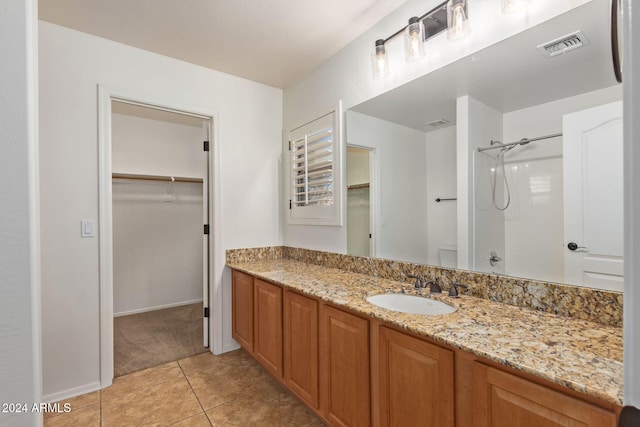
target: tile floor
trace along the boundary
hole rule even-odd
[[[219,356],[206,353],[115,378],[111,387],[61,402],[71,404],[71,412],[58,414],[54,413],[45,414],[44,427],[68,426],[100,427],[140,426],[144,425],[188,427],[213,426],[320,426],[325,425],[296,398],[263,370],[252,357],[241,349]]]

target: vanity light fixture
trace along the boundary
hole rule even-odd
[[[389,66],[388,58],[386,52],[385,43],[385,39],[380,39],[375,42],[375,46],[372,55],[372,59],[373,75],[374,79],[382,79],[388,77],[390,73]]]
[[[469,20],[466,0],[449,0],[447,4],[447,20],[448,24],[447,35],[448,40],[454,41],[455,40],[459,40],[467,36],[470,32]]]
[[[423,58],[425,56],[424,43],[425,38],[424,35],[424,27],[422,21],[417,17],[413,17],[409,19],[408,24],[404,31],[405,53],[406,62],[413,62]]]
[[[505,14],[513,13],[522,10],[526,8],[530,2],[530,0],[502,0],[502,13]]]
[[[374,79],[381,79],[389,76],[389,59],[387,55],[386,43],[403,33],[404,35],[405,58],[407,62],[412,62],[417,61],[425,57],[425,52],[424,43],[431,38],[441,33],[447,29],[447,18],[448,4],[452,2],[456,4],[461,3],[455,11],[458,14],[454,16],[460,21],[460,26],[453,30],[449,29],[449,32],[456,31],[460,38],[469,33],[469,26],[467,12],[466,1],[455,0],[451,0],[440,4],[428,12],[421,16],[415,16],[410,19],[408,25],[397,31],[385,39],[377,39],[371,57],[371,64]]]

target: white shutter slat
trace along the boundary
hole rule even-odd
[[[304,135],[300,138],[295,139],[292,143],[292,150],[297,149],[304,146],[305,140],[305,135],[307,139],[307,145],[314,144],[324,139],[331,138],[333,132],[330,128],[328,129],[323,129],[323,130]]]
[[[308,182],[310,183],[309,186],[311,186],[312,185],[311,182],[313,182],[313,184],[314,186],[319,185],[333,184],[331,179],[327,179],[329,180],[311,181]],[[298,184],[294,184],[293,187],[297,188],[301,188],[306,186],[308,184],[306,183],[302,183]]]

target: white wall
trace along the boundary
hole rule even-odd
[[[204,178],[204,154],[202,146],[203,136],[203,128],[122,114],[112,114],[112,167],[114,173],[132,173],[152,175],[167,175],[200,178]]]
[[[440,0],[410,0],[340,51],[303,79],[285,90],[283,116],[285,129],[315,117],[323,110],[341,100],[344,111],[360,103],[484,48],[587,2],[589,0],[540,0],[524,14],[502,15],[496,2],[472,2],[469,14],[473,17],[471,36],[456,42],[448,42],[446,37],[438,37],[430,41],[428,48],[430,53],[425,60],[408,64],[404,60],[401,37],[388,43],[388,52],[393,72],[389,79],[373,80],[370,65],[370,53],[376,39],[387,37],[406,25],[408,17],[422,14],[438,4]],[[291,226],[284,224],[284,244],[314,249],[346,252],[346,231],[344,227],[308,226]],[[288,191],[287,182],[283,182],[283,192]]]
[[[433,265],[440,265],[439,249],[444,246],[457,246],[457,201],[447,201],[435,202],[436,198],[457,198],[456,135],[456,126],[450,126],[445,128],[436,130],[426,133],[427,212],[428,255],[427,263]]]
[[[114,179],[113,184],[113,315],[130,314],[195,302],[203,299],[202,282],[203,252],[202,248],[203,200],[203,185],[198,183],[145,181]],[[202,128],[120,114],[112,114],[112,159],[114,172],[203,178],[204,174],[204,153],[202,149]]]
[[[370,154],[368,150],[352,147],[347,147],[347,186],[369,183],[370,177],[369,165],[370,159]]]
[[[215,207],[222,218],[221,233],[212,239],[220,242],[223,250],[214,254],[212,287],[213,297],[224,308],[222,324],[214,325],[214,340],[222,338],[222,347],[229,350],[234,344],[230,336],[230,274],[222,269],[226,248],[278,245],[282,243],[280,221],[282,99],[281,90],[71,30],[40,21],[40,121],[42,141],[40,147],[41,163],[42,261],[44,394],[49,398],[84,392],[99,387],[99,268],[98,239],[80,239],[80,219],[98,219],[97,85],[174,106],[214,112],[217,120],[214,125],[219,146],[219,203]]]
[[[113,184],[113,308],[115,316],[131,314],[201,301],[203,297],[203,257],[202,240],[203,236],[202,183],[173,183],[168,197],[169,184],[165,182],[130,180],[115,180]]]
[[[547,281],[564,282],[564,235],[562,218],[564,217],[563,201],[562,158],[562,137],[535,142],[509,151],[505,157],[512,181],[512,203],[505,213],[505,248],[506,274],[513,276],[533,278]],[[562,132],[562,119],[563,115],[622,99],[622,89],[619,85],[607,88],[504,114],[503,119],[503,133],[505,142],[514,142],[526,137],[530,138]],[[537,183],[539,192],[548,183],[548,191],[534,194],[532,186]]]
[[[374,181],[371,190],[375,201],[374,214],[375,257],[423,263],[427,262],[427,228],[426,150],[425,133],[416,130],[349,110],[347,114],[347,144],[375,148]]]
[[[40,323],[39,288],[38,190],[37,179],[38,175],[37,72],[37,2],[30,0],[6,0],[0,3],[0,53],[3,59],[2,76],[0,83],[0,193],[2,204],[0,211],[0,329],[0,340],[2,347],[0,354],[0,402],[5,403],[23,402],[30,405],[41,401]],[[36,426],[41,424],[41,415],[37,413],[15,413],[0,412],[0,426]]]
[[[486,186],[475,186],[475,182],[481,180],[482,170],[474,168],[474,158],[484,153],[477,153],[476,148],[488,146],[491,140],[502,140],[502,113],[469,96],[464,96],[457,99],[457,175],[458,209],[457,214],[458,268],[492,272],[504,272],[504,263],[492,267],[487,259],[492,251],[496,251],[501,258],[504,253],[504,230],[502,214],[487,203],[491,195]],[[497,199],[500,200],[502,195],[497,192]]]

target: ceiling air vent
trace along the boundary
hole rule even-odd
[[[588,45],[589,42],[580,30],[553,40],[542,44],[536,47],[546,56],[553,57],[584,46]]]
[[[427,123],[425,123],[425,127],[437,127],[451,123],[447,120],[443,119],[438,119]]]

